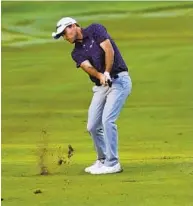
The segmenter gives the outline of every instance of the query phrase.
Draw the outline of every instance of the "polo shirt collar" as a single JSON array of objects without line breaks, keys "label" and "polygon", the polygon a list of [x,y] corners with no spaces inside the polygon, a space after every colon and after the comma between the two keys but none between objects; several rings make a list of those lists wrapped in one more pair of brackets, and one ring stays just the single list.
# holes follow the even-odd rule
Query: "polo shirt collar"
[{"label": "polo shirt collar", "polygon": [[[85,38],[86,39],[88,36],[89,38],[89,34],[87,30],[83,28],[81,28],[83,36],[83,42]],[[82,42],[75,42],[76,47],[77,46],[81,46],[82,44]]]},{"label": "polo shirt collar", "polygon": [[83,39],[87,38],[89,35],[88,31],[86,29],[82,28]]}]

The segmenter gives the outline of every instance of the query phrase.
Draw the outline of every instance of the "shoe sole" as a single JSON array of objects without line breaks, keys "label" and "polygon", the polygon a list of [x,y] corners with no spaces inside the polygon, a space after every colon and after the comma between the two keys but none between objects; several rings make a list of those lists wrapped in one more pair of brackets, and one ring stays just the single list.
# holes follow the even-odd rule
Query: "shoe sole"
[{"label": "shoe sole", "polygon": [[85,168],[84,172],[89,173],[91,173],[92,168],[91,170],[86,170]]},{"label": "shoe sole", "polygon": [[123,172],[123,168],[121,168],[121,170],[116,173],[122,173]]},{"label": "shoe sole", "polygon": [[104,175],[111,174],[122,173],[123,171],[122,167],[121,170],[111,173],[101,173],[97,174],[90,172],[89,173],[93,175]]},{"label": "shoe sole", "polygon": [[90,173],[92,171],[88,170],[84,170],[85,173]]}]

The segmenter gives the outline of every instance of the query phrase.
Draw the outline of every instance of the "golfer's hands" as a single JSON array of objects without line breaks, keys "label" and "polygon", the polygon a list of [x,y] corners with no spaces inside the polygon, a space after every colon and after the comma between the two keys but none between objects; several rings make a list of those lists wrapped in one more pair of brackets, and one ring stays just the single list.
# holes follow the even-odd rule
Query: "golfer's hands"
[{"label": "golfer's hands", "polygon": [[99,72],[99,77],[100,83],[101,85],[106,86],[108,85],[110,88],[112,85],[112,80],[110,76],[109,72],[104,72],[104,74],[100,73]]},{"label": "golfer's hands", "polygon": [[104,74],[100,73],[98,75],[98,79],[100,80],[100,84],[104,86],[106,86],[107,85],[106,80],[106,78]]},{"label": "golfer's hands", "polygon": [[104,72],[105,80],[106,84],[109,85],[110,88],[112,85],[112,80],[110,76],[109,72]]}]

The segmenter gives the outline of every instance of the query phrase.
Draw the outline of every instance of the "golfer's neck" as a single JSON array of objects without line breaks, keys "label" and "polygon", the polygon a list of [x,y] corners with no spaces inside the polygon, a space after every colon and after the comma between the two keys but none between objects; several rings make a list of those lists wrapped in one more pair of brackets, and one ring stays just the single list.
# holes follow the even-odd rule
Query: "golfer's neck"
[{"label": "golfer's neck", "polygon": [[82,42],[83,40],[83,36],[82,31],[80,27],[76,28],[78,29],[77,32],[78,30],[77,34],[78,32],[77,39],[76,41],[78,42]]}]

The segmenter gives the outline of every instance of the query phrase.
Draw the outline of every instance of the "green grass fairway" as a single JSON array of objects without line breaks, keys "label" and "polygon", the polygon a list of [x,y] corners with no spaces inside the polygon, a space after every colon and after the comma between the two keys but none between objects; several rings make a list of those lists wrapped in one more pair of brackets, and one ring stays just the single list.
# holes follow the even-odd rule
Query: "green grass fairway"
[{"label": "green grass fairway", "polygon": [[[2,129],[2,195],[4,199],[1,203],[6,206],[67,206],[175,206],[193,206],[193,59],[193,2],[187,2],[24,2],[2,2]],[[92,95],[92,84],[84,72],[76,69],[70,54],[73,46],[62,40],[56,41],[52,40],[51,35],[56,23],[63,16],[71,16],[77,19],[83,27],[95,22],[104,24],[118,45],[128,65],[133,84],[132,94],[126,103],[120,117],[117,122],[119,130],[119,143],[120,159],[124,169],[123,173],[110,175],[94,176],[84,173],[84,168],[95,160],[95,154],[91,139],[86,130],[87,111]],[[57,161],[63,150],[67,153],[68,143],[76,150],[70,163],[61,166],[57,165]],[[47,151],[44,161],[51,175],[46,176],[39,176],[40,149],[45,147]],[[36,189],[41,189],[42,194],[33,194]]]}]

